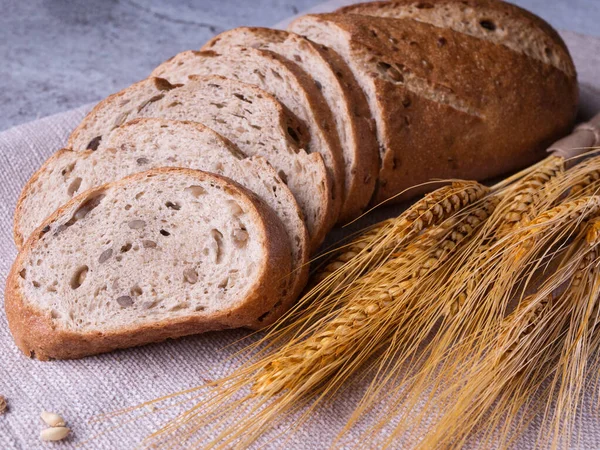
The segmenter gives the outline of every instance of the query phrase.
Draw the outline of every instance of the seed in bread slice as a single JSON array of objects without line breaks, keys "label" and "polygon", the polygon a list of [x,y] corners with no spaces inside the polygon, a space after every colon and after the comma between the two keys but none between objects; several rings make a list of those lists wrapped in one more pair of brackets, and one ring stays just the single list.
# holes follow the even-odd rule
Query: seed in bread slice
[{"label": "seed in bread slice", "polygon": [[5,305],[9,326],[17,345],[26,354],[42,360],[75,358],[211,330],[239,327],[257,327],[261,325],[260,318],[281,301],[291,265],[290,249],[285,229],[273,211],[247,190],[225,178],[204,172],[178,168],[162,168],[140,173],[84,192],[59,209],[33,233],[18,256],[7,279]]},{"label": "seed in bread slice", "polygon": [[180,53],[157,67],[150,76],[165,78],[168,82],[186,84],[192,75],[200,75],[204,76],[214,74],[250,83],[272,94],[301,120],[307,126],[309,133],[308,151],[321,153],[333,181],[334,195],[334,224],[339,215],[344,195],[344,160],[332,113],[327,103],[311,77],[296,64],[270,51],[252,48],[232,47],[221,53],[210,51],[188,51]]},{"label": "seed in bread slice", "polygon": [[234,143],[248,156],[258,155],[266,158],[293,193],[303,213],[309,233],[312,251],[318,247],[332,226],[334,211],[330,180],[320,153],[308,154],[301,149],[303,132],[301,123],[271,95],[255,86],[218,76],[196,77],[184,86],[173,85],[159,78],[150,78],[137,83],[99,103],[86,117],[70,136],[68,146],[74,150],[97,149],[105,137],[115,128],[134,118],[159,118],[199,122],[209,127]]},{"label": "seed in bread slice", "polygon": [[[212,130],[198,123],[155,119],[136,119],[112,131],[100,144],[96,151],[88,150],[79,153],[69,149],[60,150],[45,163],[26,185],[17,203],[15,218],[15,240],[19,248],[30,233],[40,225],[44,219],[79,193],[135,173],[159,167],[181,167],[216,173],[234,180],[254,193],[276,212],[287,232],[292,250],[292,267],[289,290],[292,294],[286,297],[293,301],[305,285],[308,273],[307,263],[309,258],[308,237],[302,215],[292,194],[265,159],[257,156],[246,159],[244,154],[233,144]],[[289,302],[283,302],[279,308],[263,319],[273,321],[289,307]],[[179,206],[175,203],[168,206],[175,209]]]},{"label": "seed in bread slice", "polygon": [[226,54],[233,46],[259,48],[271,51],[292,61],[312,77],[316,86],[321,92],[331,111],[340,140],[345,164],[345,195],[338,223],[344,223],[355,218],[361,214],[369,203],[374,190],[379,168],[378,144],[375,132],[375,126],[365,96],[348,67],[334,51],[326,47],[318,45],[299,35],[287,31],[255,27],[239,27],[222,33],[216,36],[203,46],[202,50],[211,50]]}]

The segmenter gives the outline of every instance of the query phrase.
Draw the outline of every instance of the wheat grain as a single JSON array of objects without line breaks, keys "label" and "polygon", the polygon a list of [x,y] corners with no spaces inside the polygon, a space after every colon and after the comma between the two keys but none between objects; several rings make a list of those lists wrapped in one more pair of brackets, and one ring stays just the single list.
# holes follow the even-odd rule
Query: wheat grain
[{"label": "wheat grain", "polygon": [[513,185],[503,193],[503,199],[497,210],[498,223],[494,217],[490,222],[491,226],[496,227],[493,231],[493,236],[497,239],[508,234],[519,226],[532,219],[540,210],[540,203],[544,201],[545,197],[544,189],[548,184],[557,182],[556,179],[564,172],[564,158],[556,156],[551,156],[545,160],[536,170],[526,176],[521,180]]},{"label": "wheat grain", "polygon": [[40,415],[41,418],[48,426],[53,427],[61,427],[65,426],[65,422],[63,418],[59,415],[55,413],[44,411],[42,411]]},{"label": "wheat grain", "polygon": [[70,429],[66,427],[52,427],[44,429],[40,432],[40,439],[43,441],[59,441],[65,439],[69,435]]}]

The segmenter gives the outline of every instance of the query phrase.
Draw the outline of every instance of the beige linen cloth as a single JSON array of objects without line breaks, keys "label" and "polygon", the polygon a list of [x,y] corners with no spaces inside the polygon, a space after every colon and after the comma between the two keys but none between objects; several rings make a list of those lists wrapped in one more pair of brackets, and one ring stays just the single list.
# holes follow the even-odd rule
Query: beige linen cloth
[{"label": "beige linen cloth", "polygon": [[[243,346],[235,342],[246,334],[243,330],[211,333],[75,361],[43,362],[28,359],[20,353],[12,341],[2,307],[0,311],[0,394],[7,398],[10,410],[0,417],[0,449],[26,449],[49,448],[52,444],[42,444],[38,434],[43,427],[39,415],[42,409],[62,414],[73,431],[72,436],[55,448],[126,449],[135,447],[150,432],[154,430],[175,412],[158,412],[129,424],[125,418],[104,424],[89,422],[93,417],[140,403],[167,394],[202,384],[203,380],[214,379],[232,372],[243,361],[241,357],[228,358]],[[17,197],[28,178],[50,154],[61,147],[69,134],[90,107],[84,107],[12,128],[0,134],[0,262],[0,284],[3,289],[5,279],[16,253],[12,238],[12,216]],[[318,409],[294,435],[269,443],[266,448],[322,449],[328,447],[345,422],[365,386],[359,382],[343,393],[342,399]],[[582,89],[581,119],[585,119],[600,111],[600,40],[565,31],[564,37],[576,62]],[[581,438],[575,447],[583,449],[600,449],[600,417],[584,412],[581,417]],[[519,444],[519,448],[532,448],[536,435],[535,425]],[[379,211],[365,220],[373,221],[398,212],[397,208]],[[327,11],[348,2],[334,1],[319,6],[314,12]],[[348,447],[357,442],[358,431],[349,434],[339,447]],[[414,430],[405,445],[419,437],[419,430]],[[333,233],[330,242],[343,234],[338,230]],[[94,437],[112,425],[119,427]]]}]

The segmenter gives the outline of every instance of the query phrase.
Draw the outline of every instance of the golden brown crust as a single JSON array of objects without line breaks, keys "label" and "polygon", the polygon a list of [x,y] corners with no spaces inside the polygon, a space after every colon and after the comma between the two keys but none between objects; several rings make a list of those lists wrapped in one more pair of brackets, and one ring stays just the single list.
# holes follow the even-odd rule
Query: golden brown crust
[{"label": "golden brown crust", "polygon": [[47,170],[48,166],[52,164],[54,160],[59,158],[63,153],[71,151],[70,149],[60,149],[44,162],[42,166],[33,174],[23,188],[17,201],[13,221],[13,236],[15,244],[18,250],[22,248],[26,237],[22,235],[21,224],[23,217],[28,212],[24,210],[24,200],[29,196],[34,185],[37,181]]},{"label": "golden brown crust", "polygon": [[[483,35],[490,38],[499,26],[502,30],[504,36],[499,39],[512,39],[511,33],[502,26],[507,22],[513,22],[516,29],[521,29],[528,39],[542,39],[547,46],[544,50],[547,54],[558,57],[557,65],[569,75],[575,75],[575,68],[566,45],[556,30],[540,17],[514,4],[497,0],[437,0],[430,2],[418,0],[388,0],[353,4],[342,7],[335,11],[336,13],[353,14],[398,18],[405,17],[408,7],[418,12],[412,16],[417,20],[428,22],[427,15],[430,11],[443,9],[447,6],[457,6],[462,16],[459,20],[469,20],[475,15],[481,20],[480,26],[494,27]],[[500,18],[501,23],[496,23],[490,15]],[[446,16],[452,13],[445,11]]]},{"label": "golden brown crust", "polygon": [[[577,105],[577,80],[555,67],[533,59],[497,44],[413,20],[394,19],[348,14],[325,14],[300,18],[291,28],[297,31],[312,21],[332,27],[338,39],[346,45],[353,71],[362,74],[365,85],[370,85],[372,105],[376,103],[378,133],[383,156],[378,188],[373,200],[375,204],[390,198],[408,188],[435,178],[462,178],[482,180],[518,169],[544,157],[547,146],[570,130],[574,122]],[[376,71],[378,62],[383,72],[390,67],[397,82],[390,81]],[[396,198],[398,202],[426,190],[422,187]]]},{"label": "golden brown crust", "polygon": [[[121,180],[84,192],[59,209],[41,224],[25,243],[13,265],[7,278],[5,293],[5,308],[10,330],[17,345],[26,355],[42,360],[79,358],[105,352],[213,330],[242,327],[258,328],[268,325],[273,319],[266,314],[280,303],[289,301],[289,273],[291,265],[291,253],[286,233],[276,214],[251,192],[224,177],[190,169],[170,168],[159,168],[129,176]],[[254,289],[241,307],[227,309],[207,317],[196,316],[159,321],[154,323],[104,332],[93,332],[81,333],[62,329],[52,321],[49,314],[28,303],[21,290],[19,274],[29,253],[40,239],[41,231],[45,226],[55,221],[75,204],[85,201],[90,195],[159,173],[183,173],[194,176],[201,180],[210,179],[222,185],[241,201],[250,205],[249,212],[263,224],[261,241],[265,249],[265,265],[258,276]]]}]

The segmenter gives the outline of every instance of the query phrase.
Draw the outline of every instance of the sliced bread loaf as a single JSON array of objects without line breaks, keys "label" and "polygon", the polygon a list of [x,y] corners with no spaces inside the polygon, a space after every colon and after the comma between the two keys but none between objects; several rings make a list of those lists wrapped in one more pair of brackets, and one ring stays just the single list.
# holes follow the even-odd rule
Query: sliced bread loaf
[{"label": "sliced bread loaf", "polygon": [[332,48],[345,59],[365,92],[376,121],[382,164],[374,201],[379,202],[395,196],[397,201],[415,195],[427,188],[413,189],[403,196],[396,195],[408,188],[436,178],[486,179],[526,166],[543,157],[547,146],[571,129],[577,108],[577,83],[573,73],[531,57],[525,51],[519,52],[497,42],[472,36],[446,26],[442,27],[410,19],[398,19],[340,13],[302,16],[290,25],[290,30]]},{"label": "sliced bread loaf", "polygon": [[140,173],[83,193],[59,209],[33,233],[18,256],[7,279],[5,305],[9,326],[17,344],[24,353],[42,360],[74,358],[211,330],[238,327],[259,327],[261,317],[283,298],[291,263],[287,235],[275,213],[249,191],[225,178],[204,172],[177,168],[163,168]]},{"label": "sliced bread loaf", "polygon": [[[246,159],[244,154],[233,144],[212,130],[198,123],[174,121],[161,119],[136,119],[112,131],[101,143],[98,149],[78,152],[68,149],[60,150],[45,163],[26,185],[17,203],[14,228],[16,245],[20,248],[24,241],[48,216],[79,193],[136,173],[159,167],[181,167],[216,173],[234,180],[254,193],[276,212],[287,232],[292,250],[292,272],[289,278],[289,300],[296,298],[306,283],[309,257],[308,238],[302,215],[292,194],[264,158],[257,156]],[[181,206],[172,202],[168,207],[176,209]],[[275,310],[272,317],[278,317],[280,312]],[[290,305],[282,303],[281,311]]]},{"label": "sliced bread loaf", "polygon": [[379,168],[379,159],[375,128],[365,96],[348,67],[335,52],[294,33],[266,28],[250,27],[240,27],[222,33],[216,36],[203,46],[202,50],[212,50],[226,54],[232,46],[260,48],[274,52],[292,61],[312,77],[332,112],[342,148],[345,165],[345,196],[338,222],[343,223],[355,218],[363,212],[372,196]]},{"label": "sliced bread loaf", "polygon": [[302,126],[293,115],[271,95],[254,86],[217,76],[206,77],[196,77],[184,86],[175,86],[159,78],[151,78],[140,82],[100,102],[86,117],[69,138],[69,146],[74,150],[97,149],[114,128],[134,118],[160,118],[200,122],[214,130],[237,145],[240,150],[249,156],[257,155],[265,157],[292,191],[304,215],[310,237],[311,249],[317,249],[334,222],[330,181],[321,156],[317,153],[308,154],[296,144],[302,145]]},{"label": "sliced bread loaf", "polygon": [[233,47],[222,53],[210,51],[187,51],[179,54],[160,65],[150,75],[163,78],[172,83],[186,84],[190,76],[197,75],[205,76],[214,74],[250,83],[272,94],[289,109],[307,126],[309,133],[309,144],[306,148],[309,153],[317,152],[321,154],[333,181],[334,209],[334,219],[337,220],[343,199],[344,173],[344,160],[332,113],[327,103],[311,77],[297,65],[272,52],[255,48]]}]

